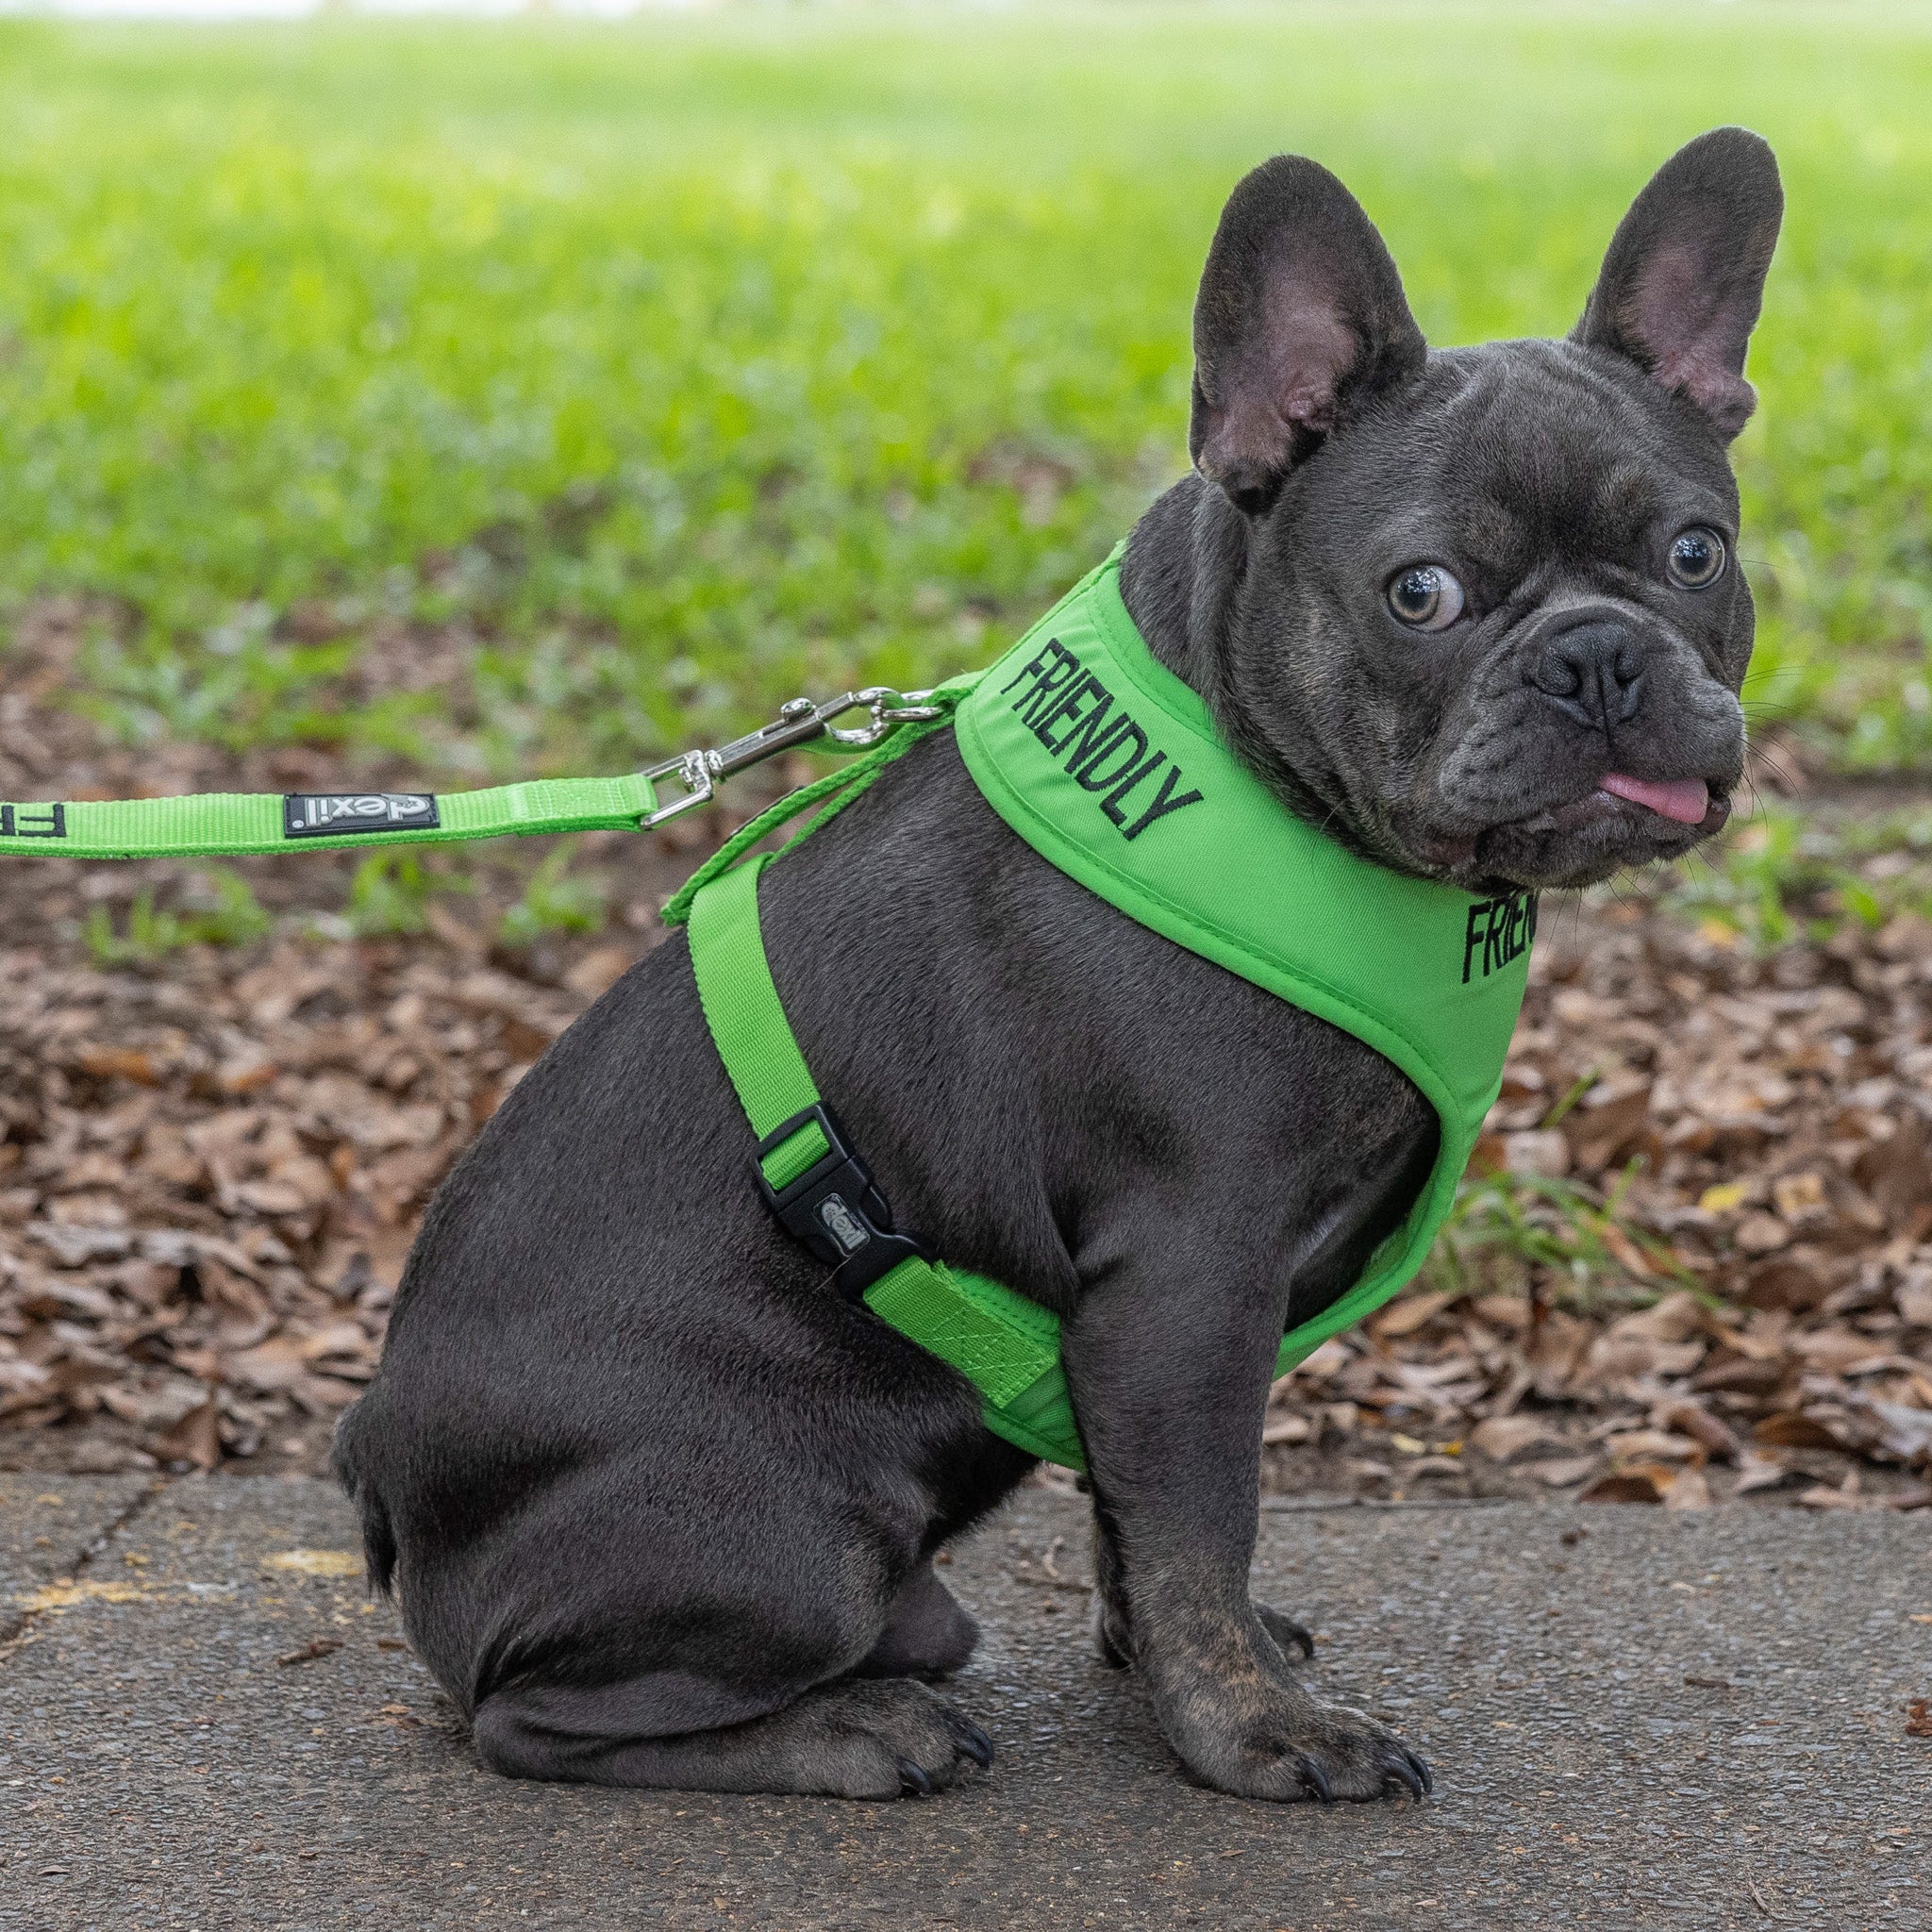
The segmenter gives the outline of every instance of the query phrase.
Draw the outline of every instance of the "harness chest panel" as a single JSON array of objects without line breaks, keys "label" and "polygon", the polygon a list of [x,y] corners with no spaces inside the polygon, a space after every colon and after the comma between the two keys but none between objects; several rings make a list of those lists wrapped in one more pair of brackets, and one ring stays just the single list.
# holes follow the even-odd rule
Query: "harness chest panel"
[{"label": "harness chest panel", "polygon": [[[1345,1295],[1283,1339],[1276,1374],[1389,1299],[1417,1273],[1446,1216],[1484,1118],[1495,1099],[1524,987],[1536,905],[1524,893],[1489,897],[1399,875],[1350,853],[1295,816],[1224,743],[1202,699],[1149,654],[1119,596],[1117,551],[989,670],[947,687],[961,757],[977,787],[1005,822],[1042,857],[1142,924],[1361,1040],[1401,1068],[1434,1108],[1441,1124],[1438,1158],[1414,1207]],[[902,1261],[863,1291],[874,1311],[963,1371],[981,1391],[988,1426],[1038,1455],[1081,1468],[1078,1435],[1058,1361],[1056,1318],[1008,1289],[923,1257]],[[697,881],[691,904],[691,952],[707,1010],[738,995],[715,966],[725,949],[758,945],[755,861],[734,873],[730,848]],[[758,1136],[770,1136],[779,1121],[745,1098],[759,1077],[726,1043],[731,1025],[721,1013],[711,1027]],[[788,1091],[787,1117],[818,1099],[808,1077]]]}]

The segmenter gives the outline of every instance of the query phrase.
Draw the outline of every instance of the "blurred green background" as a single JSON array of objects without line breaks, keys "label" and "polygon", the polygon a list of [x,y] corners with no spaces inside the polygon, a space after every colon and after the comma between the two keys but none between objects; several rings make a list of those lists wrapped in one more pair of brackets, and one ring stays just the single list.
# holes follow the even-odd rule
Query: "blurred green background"
[{"label": "blurred green background", "polygon": [[1242,170],[1282,148],[1313,154],[1349,180],[1392,245],[1424,330],[1438,343],[1568,328],[1621,209],[1675,144],[1716,122],[1747,122],[1779,149],[1790,208],[1751,365],[1764,406],[1737,448],[1763,625],[1748,700],[1851,768],[1931,764],[1932,408],[1932,8],[1686,5],[1088,8],[1013,11],[756,10],[602,23],[318,20],[297,25],[0,25],[0,619],[15,626],[39,598],[78,598],[87,634],[83,702],[130,739],[319,742],[452,775],[621,767],[738,725],[792,693],[868,678],[909,685],[985,657],[1101,554],[1182,465],[1192,286],[1223,197]]}]

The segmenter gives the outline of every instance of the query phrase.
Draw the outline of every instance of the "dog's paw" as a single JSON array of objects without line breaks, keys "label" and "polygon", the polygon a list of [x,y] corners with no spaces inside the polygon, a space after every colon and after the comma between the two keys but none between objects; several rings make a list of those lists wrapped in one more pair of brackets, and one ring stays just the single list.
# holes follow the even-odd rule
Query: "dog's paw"
[{"label": "dog's paw", "polygon": [[1284,1699],[1277,1710],[1208,1736],[1203,1728],[1174,1740],[1194,1774],[1217,1788],[1234,1794],[1275,1801],[1366,1801],[1407,1793],[1420,1800],[1433,1789],[1425,1762],[1394,1734],[1361,1712],[1300,1695]]},{"label": "dog's paw", "polygon": [[971,1765],[983,1770],[992,1765],[993,1744],[981,1728],[922,1684],[907,1679],[849,1681],[823,1688],[791,1707],[789,1744],[796,1769],[791,1789],[855,1799],[887,1800],[907,1796],[924,1796],[952,1785]]}]

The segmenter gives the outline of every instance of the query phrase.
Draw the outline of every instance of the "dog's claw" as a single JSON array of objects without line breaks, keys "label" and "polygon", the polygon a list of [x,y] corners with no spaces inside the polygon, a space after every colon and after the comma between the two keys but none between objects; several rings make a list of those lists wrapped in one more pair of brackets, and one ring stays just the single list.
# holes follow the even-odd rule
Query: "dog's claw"
[{"label": "dog's claw", "polygon": [[1397,1760],[1390,1767],[1388,1777],[1403,1784],[1417,1801],[1422,1801],[1431,1789],[1431,1779],[1426,1765],[1412,1753],[1404,1749]]},{"label": "dog's claw", "polygon": [[1285,1654],[1291,1648],[1299,1650],[1306,1659],[1312,1659],[1315,1654],[1315,1641],[1312,1633],[1295,1620],[1270,1607],[1257,1604],[1256,1613],[1263,1627]]},{"label": "dog's claw", "polygon": [[990,1769],[994,1759],[994,1746],[991,1738],[976,1724],[967,1721],[958,1725],[959,1748],[983,1770]]},{"label": "dog's claw", "polygon": [[1304,1754],[1297,1757],[1297,1768],[1304,1782],[1314,1795],[1324,1804],[1335,1803],[1333,1790],[1328,1779],[1319,1764],[1312,1758]]},{"label": "dog's claw", "polygon": [[908,1794],[920,1796],[929,1795],[932,1790],[931,1781],[924,1771],[913,1761],[902,1756],[895,1759],[902,1790]]}]

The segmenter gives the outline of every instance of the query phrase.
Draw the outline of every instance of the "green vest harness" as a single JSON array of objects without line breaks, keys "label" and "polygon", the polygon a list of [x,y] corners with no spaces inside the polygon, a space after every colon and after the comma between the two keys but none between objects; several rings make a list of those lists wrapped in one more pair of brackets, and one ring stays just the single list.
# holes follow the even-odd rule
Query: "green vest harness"
[{"label": "green vest harness", "polygon": [[1396,1064],[1433,1105],[1441,1124],[1438,1158],[1419,1199],[1350,1291],[1283,1339],[1277,1374],[1389,1299],[1416,1274],[1446,1216],[1485,1115],[1494,1101],[1525,981],[1535,901],[1521,893],[1490,899],[1399,875],[1352,855],[1292,814],[1222,743],[1203,700],[1150,655],[1119,596],[1117,551],[988,670],[943,686],[927,700],[943,713],[753,821],[691,880],[666,909],[667,921],[688,918],[691,956],[708,1024],[756,1136],[762,1190],[782,1223],[838,1270],[841,1285],[879,1317],[959,1370],[980,1391],[988,1427],[1028,1452],[1078,1470],[1084,1461],[1059,1357],[1058,1317],[1009,1288],[931,1257],[916,1240],[891,1230],[890,1209],[823,1099],[793,1037],[765,957],[758,917],[757,879],[770,858],[742,856],[776,825],[821,803],[803,839],[925,732],[952,724],[968,772],[1002,819],[1044,858],[1141,924],[1362,1040]]},{"label": "green vest harness", "polygon": [[[669,923],[689,919],[691,955],[708,1024],[758,1141],[758,1179],[780,1222],[833,1267],[840,1287],[975,1384],[990,1429],[1032,1453],[1076,1469],[1083,1466],[1053,1314],[1006,1286],[946,1264],[892,1225],[889,1207],[823,1099],[796,1044],[765,958],[758,916],[758,841],[815,806],[802,840],[930,731],[954,727],[969,773],[1000,817],[1046,858],[1143,925],[1359,1038],[1396,1064],[1434,1106],[1441,1124],[1438,1160],[1409,1216],[1374,1254],[1361,1280],[1327,1310],[1285,1336],[1277,1374],[1393,1295],[1423,1264],[1497,1089],[1524,984],[1536,908],[1524,893],[1487,898],[1403,877],[1353,856],[1295,817],[1221,743],[1203,701],[1148,653],[1119,597],[1117,550],[991,668],[910,698],[881,689],[788,705],[778,720],[743,739],[622,777],[531,781],[467,793],[219,794],[126,801],[0,804],[0,856],[94,858],[220,856],[654,825],[708,801],[716,780],[797,743],[875,746],[855,764],[798,790],[741,828],[665,908]],[[858,708],[871,719],[855,729],[832,722]]]}]

